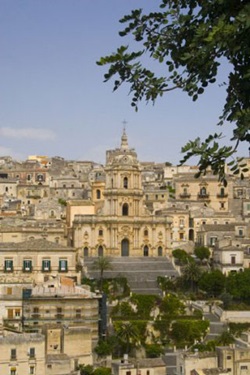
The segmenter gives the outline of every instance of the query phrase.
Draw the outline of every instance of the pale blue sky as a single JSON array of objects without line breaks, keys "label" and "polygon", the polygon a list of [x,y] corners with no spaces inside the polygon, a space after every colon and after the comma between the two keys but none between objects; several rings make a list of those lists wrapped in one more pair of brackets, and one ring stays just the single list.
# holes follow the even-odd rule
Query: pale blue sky
[{"label": "pale blue sky", "polygon": [[[118,37],[118,31],[123,29],[118,20],[132,9],[146,6],[155,10],[159,1],[153,0],[0,0],[0,155],[10,155],[24,160],[29,155],[35,154],[53,156],[58,155],[67,159],[86,160],[105,162],[105,150],[119,146],[124,118],[127,122],[126,127],[130,146],[135,148],[141,161],[171,162],[176,165],[181,158],[180,149],[188,140],[200,136],[204,138],[208,132],[219,131],[215,125],[223,107],[225,92],[218,84],[226,78],[226,71],[222,71],[219,81],[214,85],[195,103],[181,91],[172,92],[157,101],[155,105],[141,103],[137,114],[130,105],[127,86],[113,94],[112,83],[104,84],[102,79],[106,69],[97,66],[96,61],[102,56],[113,52],[121,44],[128,44],[129,40]],[[247,156],[247,147],[241,147],[241,155]]]}]

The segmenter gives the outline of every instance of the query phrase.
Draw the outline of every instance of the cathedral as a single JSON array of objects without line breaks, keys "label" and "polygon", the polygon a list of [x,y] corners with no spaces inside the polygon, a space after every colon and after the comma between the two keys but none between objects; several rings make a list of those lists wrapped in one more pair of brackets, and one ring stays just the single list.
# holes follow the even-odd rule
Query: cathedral
[{"label": "cathedral", "polygon": [[72,222],[73,246],[82,250],[82,256],[87,257],[107,256],[114,257],[159,257],[169,255],[171,244],[171,227],[172,221],[170,216],[164,215],[156,215],[149,212],[145,205],[145,197],[142,184],[142,170],[134,149],[129,148],[127,135],[124,129],[121,139],[121,143],[120,148],[106,151],[105,178],[101,180],[96,179],[92,185],[92,212],[90,208],[82,214],[76,214]]}]

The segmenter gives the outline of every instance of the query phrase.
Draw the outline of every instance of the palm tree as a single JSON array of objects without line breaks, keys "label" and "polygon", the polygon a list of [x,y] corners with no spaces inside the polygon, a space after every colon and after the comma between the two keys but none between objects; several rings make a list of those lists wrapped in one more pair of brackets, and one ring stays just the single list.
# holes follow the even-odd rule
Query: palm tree
[{"label": "palm tree", "polygon": [[100,281],[100,289],[102,292],[103,284],[103,279],[104,271],[108,270],[112,270],[113,267],[112,266],[110,259],[107,257],[98,257],[98,259],[93,262],[92,268],[95,270],[101,271],[100,272],[100,277],[99,275]]},{"label": "palm tree", "polygon": [[193,292],[197,290],[197,284],[201,276],[201,271],[199,266],[194,262],[189,262],[185,267],[183,271],[183,276],[185,280],[185,281],[189,283]]},{"label": "palm tree", "polygon": [[139,337],[139,333],[137,329],[132,323],[127,321],[120,324],[116,327],[117,336],[120,340],[126,344],[126,353],[129,353],[130,346],[132,345],[136,345],[140,342]]}]

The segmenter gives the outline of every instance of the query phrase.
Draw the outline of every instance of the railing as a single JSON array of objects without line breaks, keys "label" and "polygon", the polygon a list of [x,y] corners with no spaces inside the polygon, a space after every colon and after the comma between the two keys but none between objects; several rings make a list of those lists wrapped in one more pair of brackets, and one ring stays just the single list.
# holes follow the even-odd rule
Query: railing
[{"label": "railing", "polygon": [[207,194],[204,194],[198,193],[198,198],[203,199],[208,199],[209,198],[209,194],[205,193]]},{"label": "railing", "polygon": [[181,193],[180,196],[180,198],[185,198],[183,199],[187,198],[190,198],[191,196],[191,194],[187,193]]},{"label": "railing", "polygon": [[227,198],[228,196],[228,194],[223,193],[225,194],[218,193],[217,196],[217,198]]}]

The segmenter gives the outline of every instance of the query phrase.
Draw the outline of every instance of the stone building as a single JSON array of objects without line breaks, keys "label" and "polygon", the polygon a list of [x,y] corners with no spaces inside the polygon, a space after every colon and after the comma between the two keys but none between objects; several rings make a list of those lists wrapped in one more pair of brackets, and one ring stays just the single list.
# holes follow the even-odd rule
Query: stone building
[{"label": "stone building", "polygon": [[80,275],[76,271],[76,251],[73,247],[68,247],[41,239],[33,240],[17,243],[0,243],[0,276],[5,275],[6,279],[13,280],[14,278],[25,279],[29,278],[35,282],[40,283],[48,279],[50,276],[65,275],[74,279],[80,282]]},{"label": "stone building", "polygon": [[[44,239],[48,241],[58,243],[62,245],[67,245],[67,241],[65,227],[62,221],[59,221],[48,217],[47,220],[45,220],[30,218],[30,219],[22,217],[3,217],[0,222],[0,242],[6,243],[7,242],[12,242],[17,243],[31,240]],[[52,214],[49,211],[47,215]]]},{"label": "stone building", "polygon": [[[54,330],[51,334],[51,341],[54,336],[62,337],[61,326],[62,327],[70,328],[74,327],[83,328],[82,335],[88,337],[91,343],[97,343],[99,336],[99,331],[101,323],[99,311],[102,295],[91,292],[88,287],[78,286],[69,278],[56,276],[58,277],[50,277],[48,281],[32,288],[24,290],[23,310],[24,330],[32,330],[38,332],[42,332],[45,326],[54,325]],[[62,353],[62,349],[65,345],[60,341],[57,348],[49,347],[53,344],[47,344],[47,348],[49,354],[57,354]],[[76,336],[81,331],[75,331]],[[91,352],[91,347],[87,353]],[[46,332],[49,336],[50,331]],[[60,333],[56,334],[58,329]]]},{"label": "stone building", "polygon": [[119,361],[113,361],[111,364],[112,375],[166,375],[166,365],[162,358],[154,358],[133,359],[128,359],[126,354],[123,359]]},{"label": "stone building", "polygon": [[38,375],[46,375],[45,368],[45,343],[44,336],[40,334],[27,334],[29,333],[21,334],[11,334],[4,336],[2,335],[0,338],[0,374],[13,375],[25,374]]},{"label": "stone building", "polygon": [[100,193],[99,199],[102,203],[95,214],[81,215],[75,215],[72,228],[72,239],[74,247],[81,249],[84,256],[143,256],[165,256],[170,253],[171,241],[171,228],[172,218],[167,215],[156,215],[149,212],[145,206],[145,200],[142,179],[141,167],[134,149],[129,148],[128,143],[127,136],[124,130],[121,140],[121,147],[107,151],[105,171],[106,176],[105,187]]}]

